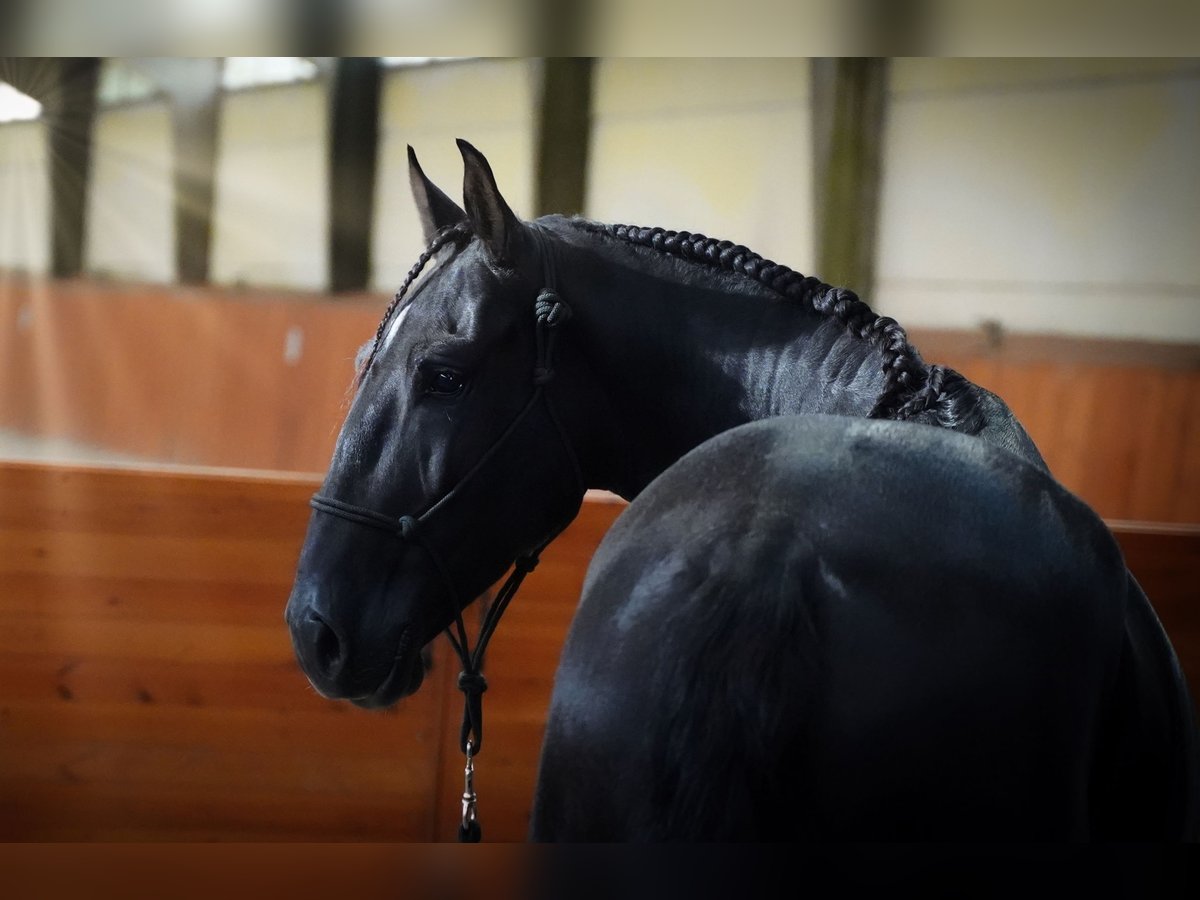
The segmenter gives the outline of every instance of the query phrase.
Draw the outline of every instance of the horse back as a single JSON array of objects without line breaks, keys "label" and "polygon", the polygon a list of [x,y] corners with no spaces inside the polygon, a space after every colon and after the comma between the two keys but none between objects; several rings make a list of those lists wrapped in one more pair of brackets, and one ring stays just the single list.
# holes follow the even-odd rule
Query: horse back
[{"label": "horse back", "polygon": [[[1034,464],[978,440],[921,425],[815,416],[765,420],[720,435],[680,460],[630,505],[596,552],[560,663],[543,750],[532,833],[535,838],[580,840],[1086,838],[1136,820],[1135,833],[1160,837],[1179,829],[1188,812],[1168,795],[1194,797],[1195,767],[1180,760],[1181,741],[1194,730],[1167,699],[1143,705],[1143,695],[1165,698],[1179,685],[1177,663],[1148,605],[1139,608],[1116,543],[1097,516]],[[1130,739],[1131,713],[1140,708],[1145,737]]]}]

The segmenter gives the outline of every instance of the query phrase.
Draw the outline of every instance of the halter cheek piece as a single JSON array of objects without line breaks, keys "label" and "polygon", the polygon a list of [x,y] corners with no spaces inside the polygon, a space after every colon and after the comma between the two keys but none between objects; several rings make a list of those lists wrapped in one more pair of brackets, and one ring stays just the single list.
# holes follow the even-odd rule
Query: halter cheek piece
[{"label": "halter cheek piece", "polygon": [[544,406],[570,462],[580,496],[586,488],[572,445],[545,389],[553,379],[558,328],[570,319],[571,309],[557,294],[553,252],[541,228],[531,223],[530,230],[537,239],[543,263],[544,285],[535,302],[537,356],[532,378],[533,392],[527,403],[498,438],[459,482],[418,516],[393,516],[316,493],[309,502],[314,510],[360,525],[384,531],[422,548],[438,570],[452,608],[457,636],[448,626],[445,632],[462,664],[457,684],[466,699],[459,746],[466,758],[462,819],[458,840],[476,843],[482,835],[476,816],[476,797],[473,785],[473,758],[481,749],[483,736],[482,695],[488,687],[482,672],[484,653],[499,621],[526,576],[537,566],[540,554],[555,535],[515,559],[513,569],[486,612],[474,650],[470,649],[462,614],[460,597],[442,556],[424,535],[429,523],[452,498],[461,495],[540,403]]}]

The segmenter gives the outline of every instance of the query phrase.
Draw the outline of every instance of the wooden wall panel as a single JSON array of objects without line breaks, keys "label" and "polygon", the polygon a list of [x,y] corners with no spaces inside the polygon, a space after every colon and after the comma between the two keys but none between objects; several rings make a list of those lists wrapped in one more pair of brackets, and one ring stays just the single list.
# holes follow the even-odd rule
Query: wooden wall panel
[{"label": "wooden wall panel", "polygon": [[[373,295],[334,300],[314,296],[88,283],[0,280],[0,428],[74,440],[160,462],[319,473],[325,469],[350,396],[353,358],[358,347],[373,335],[387,298]],[[1200,523],[1200,347],[1028,336],[1005,338],[995,347],[974,333],[921,331],[911,335],[927,360],[952,366],[1005,399],[1033,436],[1057,477],[1105,517],[1149,521]],[[285,341],[293,328],[303,337],[302,354],[291,362],[284,359]]]},{"label": "wooden wall panel", "polygon": [[0,837],[7,839],[354,839],[425,840],[432,837],[442,689],[440,681],[388,713],[364,714],[316,696],[298,670],[282,618],[315,481],[298,479],[57,468],[15,464],[0,469],[0,701]]},{"label": "wooden wall panel", "polygon": [[[373,713],[317,697],[295,664],[282,616],[307,518],[314,477],[87,468],[0,463],[0,769],[0,840],[454,840],[462,781],[462,760],[456,746],[463,701],[454,686],[458,668],[443,640],[435,648],[434,670],[421,691],[389,711]],[[486,839],[524,839],[544,722],[557,660],[592,552],[623,506],[597,497],[586,502],[578,519],[549,549],[506,615],[489,652],[485,747],[476,775]],[[1200,528],[1112,522],[1128,562],[1156,606],[1200,699]]]},{"label": "wooden wall panel", "polygon": [[1111,526],[1119,541],[1128,565],[1149,598],[1173,643],[1191,688],[1193,702],[1200,713],[1200,527],[1165,528],[1133,522],[1111,522]]},{"label": "wooden wall panel", "polygon": [[989,345],[977,333],[915,330],[909,335],[927,361],[949,366],[1003,398],[1040,448],[1054,476],[1106,518],[1181,523],[1200,523],[1200,346],[1026,336],[1004,337],[998,345]]},{"label": "wooden wall panel", "polygon": [[[108,286],[86,282],[0,282],[0,427],[37,435],[66,438],[158,462],[289,471],[321,472],[328,462],[347,401],[357,348],[375,333],[386,299],[364,296],[329,301],[315,296],[142,286]],[[285,345],[293,329],[303,340],[298,359],[285,360]]]}]

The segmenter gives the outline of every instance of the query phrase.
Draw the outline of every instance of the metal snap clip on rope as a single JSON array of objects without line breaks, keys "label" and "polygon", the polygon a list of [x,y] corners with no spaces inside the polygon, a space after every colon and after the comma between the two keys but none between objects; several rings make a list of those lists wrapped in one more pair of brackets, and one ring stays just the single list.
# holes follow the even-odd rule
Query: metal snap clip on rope
[{"label": "metal snap clip on rope", "polygon": [[465,750],[464,789],[462,796],[462,817],[458,836],[459,842],[468,843],[476,843],[481,841],[481,830],[477,818],[477,795],[474,788],[473,742],[467,740]]}]

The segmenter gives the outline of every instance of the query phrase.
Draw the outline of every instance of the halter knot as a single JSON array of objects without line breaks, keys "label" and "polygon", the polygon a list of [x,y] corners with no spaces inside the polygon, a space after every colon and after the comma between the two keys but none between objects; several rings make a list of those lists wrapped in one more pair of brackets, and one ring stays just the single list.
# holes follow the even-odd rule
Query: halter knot
[{"label": "halter knot", "polygon": [[463,692],[465,700],[464,716],[460,732],[460,749],[465,753],[471,752],[477,753],[482,749],[483,737],[482,695],[487,689],[487,682],[480,671],[462,670],[458,677],[458,689]]},{"label": "halter knot", "polygon": [[555,290],[547,287],[540,292],[535,303],[535,312],[538,321],[551,328],[569,320],[572,312],[570,306],[563,301]]},{"label": "halter knot", "polygon": [[460,691],[467,695],[472,697],[480,695],[486,691],[488,687],[486,679],[482,673],[476,672],[461,671],[458,676],[457,686]]}]

